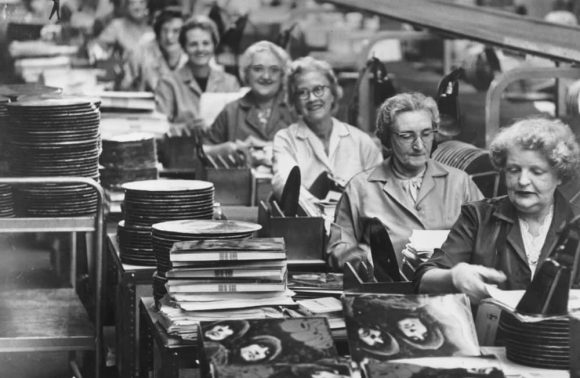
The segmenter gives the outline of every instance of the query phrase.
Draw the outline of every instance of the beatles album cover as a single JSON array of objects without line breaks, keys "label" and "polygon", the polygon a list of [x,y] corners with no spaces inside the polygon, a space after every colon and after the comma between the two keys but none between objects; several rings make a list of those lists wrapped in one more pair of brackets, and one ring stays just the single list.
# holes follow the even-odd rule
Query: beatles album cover
[{"label": "beatles album cover", "polygon": [[344,359],[326,359],[311,363],[291,364],[284,364],[278,363],[270,364],[214,366],[212,370],[214,378],[347,378],[351,377],[351,371],[349,362]]},{"label": "beatles album cover", "polygon": [[476,356],[480,354],[476,332],[468,299],[464,294],[438,295],[439,296],[414,295],[363,294],[347,293],[342,297],[349,345],[353,360],[359,362],[388,360],[406,358],[437,356]]},{"label": "beatles album cover", "polygon": [[262,319],[240,320],[224,320],[216,322],[201,322],[201,334],[203,342],[203,347],[207,361],[212,363],[216,366],[231,365],[244,365],[282,363],[309,363],[328,358],[334,358],[338,356],[328,323],[327,319],[322,317],[307,317],[291,319]]},{"label": "beatles album cover", "polygon": [[506,378],[500,367],[491,366],[487,367],[435,367],[416,364],[393,361],[389,362],[383,361],[368,364],[366,368],[367,372],[368,378]]}]

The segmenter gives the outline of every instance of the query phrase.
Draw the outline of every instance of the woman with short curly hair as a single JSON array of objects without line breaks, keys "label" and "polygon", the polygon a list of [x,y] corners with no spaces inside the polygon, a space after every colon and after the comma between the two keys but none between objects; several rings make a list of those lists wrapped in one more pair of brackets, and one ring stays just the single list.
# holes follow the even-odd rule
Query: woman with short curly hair
[{"label": "woman with short curly hair", "polygon": [[471,203],[464,206],[460,217],[452,229],[446,241],[430,260],[421,267],[417,275],[420,290],[424,292],[465,292],[476,302],[487,296],[486,283],[498,283],[501,289],[526,289],[537,269],[548,256],[557,238],[557,231],[580,211],[566,200],[558,190],[560,185],[577,174],[580,161],[580,149],[574,135],[568,126],[557,120],[531,118],[516,122],[510,127],[504,129],[495,137],[490,147],[493,162],[504,174],[507,190],[507,196]]}]

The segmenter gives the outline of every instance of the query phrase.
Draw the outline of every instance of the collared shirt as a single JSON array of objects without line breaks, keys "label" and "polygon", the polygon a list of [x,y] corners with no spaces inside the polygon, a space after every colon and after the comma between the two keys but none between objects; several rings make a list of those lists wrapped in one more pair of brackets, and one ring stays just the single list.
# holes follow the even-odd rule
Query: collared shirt
[{"label": "collared shirt", "polygon": [[188,59],[187,55],[181,51],[177,65],[172,70],[169,66],[160,48],[157,40],[153,40],[138,46],[128,57],[124,65],[124,74],[121,86],[122,90],[154,92],[161,77],[166,76],[179,69],[187,63]]},{"label": "collared shirt", "polygon": [[348,261],[350,251],[354,248],[358,248],[368,254],[369,261],[371,261],[369,244],[368,221],[373,218],[378,218],[386,227],[399,263],[402,258],[401,253],[413,230],[448,229],[453,225],[460,213],[462,203],[483,199],[481,192],[465,172],[432,160],[428,161],[423,180],[416,203],[412,201],[395,175],[392,168],[392,158],[388,158],[381,164],[354,177],[347,186],[336,209],[335,222],[332,226],[327,250],[332,268],[341,269],[345,261]]},{"label": "collared shirt", "polygon": [[379,163],[382,159],[380,151],[369,135],[354,127],[333,118],[332,121],[333,125],[329,143],[329,154],[326,154],[323,143],[317,135],[301,120],[278,132],[274,138],[273,149],[273,166],[274,176],[272,180],[273,189],[277,195],[281,195],[287,178],[292,168],[296,166],[300,167],[302,187],[308,189],[322,172],[328,172],[340,181],[347,182],[354,175]]},{"label": "collared shirt", "polygon": [[[531,281],[532,274],[526,253],[515,207],[507,196],[503,196],[467,204],[461,209],[461,215],[451,230],[447,239],[440,249],[436,249],[432,257],[418,268],[414,282],[419,283],[426,271],[435,268],[449,269],[461,262],[489,267],[505,272],[507,280],[499,284],[499,288],[505,290],[525,290]],[[536,270],[549,255],[558,237],[557,233],[566,221],[571,219],[580,213],[580,208],[566,200],[557,189],[554,196],[554,211],[552,221],[541,250]]]},{"label": "collared shirt", "polygon": [[[156,101],[158,110],[166,115],[171,122],[184,122],[193,119],[199,118],[200,114],[199,105],[202,91],[194,77],[189,64],[187,64],[171,74],[160,79],[155,92]],[[207,85],[206,92],[234,92],[240,89],[237,79],[233,75],[211,68]]]},{"label": "collared shirt", "polygon": [[258,118],[257,110],[257,106],[250,91],[242,98],[227,105],[218,116],[208,133],[206,139],[209,143],[216,144],[222,143],[230,141],[243,140],[250,136],[266,141],[272,141],[276,133],[280,130],[285,128],[297,119],[296,115],[288,104],[284,101],[284,93],[280,92],[274,100],[271,114],[265,126],[263,126]]}]

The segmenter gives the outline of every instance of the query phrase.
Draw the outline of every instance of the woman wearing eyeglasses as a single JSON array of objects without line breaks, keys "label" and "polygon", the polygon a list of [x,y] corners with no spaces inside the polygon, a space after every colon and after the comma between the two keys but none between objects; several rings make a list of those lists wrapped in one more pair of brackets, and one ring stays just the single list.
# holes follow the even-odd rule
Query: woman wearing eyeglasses
[{"label": "woman wearing eyeglasses", "polygon": [[346,261],[351,262],[356,269],[371,262],[369,243],[368,220],[378,218],[387,228],[399,265],[402,259],[401,253],[413,230],[449,229],[458,217],[463,203],[481,199],[482,194],[465,172],[442,164],[430,159],[433,142],[440,120],[438,108],[434,100],[419,93],[403,93],[387,99],[378,110],[376,133],[384,146],[393,153],[379,165],[356,176],[350,181],[337,207],[335,222],[332,226],[327,251],[331,266],[340,271]]},{"label": "woman wearing eyeglasses", "polygon": [[342,92],[332,68],[328,63],[309,57],[303,57],[291,63],[287,81],[288,98],[300,116],[299,121],[278,132],[274,139],[274,156],[273,165],[274,175],[272,183],[275,194],[280,196],[291,169],[295,166],[300,167],[302,190],[300,196],[312,196],[307,190],[322,172],[327,172],[340,182],[345,183],[354,175],[379,163],[382,159],[378,148],[369,135],[354,127],[333,118],[333,113],[337,108]]},{"label": "woman wearing eyeglasses", "polygon": [[271,165],[271,155],[272,151],[271,142],[278,131],[286,127],[296,120],[296,114],[287,103],[283,84],[290,59],[283,49],[268,41],[259,41],[248,47],[240,58],[240,76],[243,82],[250,87],[250,91],[242,98],[228,104],[218,116],[204,140],[210,145],[203,146],[206,154],[228,155],[240,151],[252,157],[253,162],[267,165]]}]

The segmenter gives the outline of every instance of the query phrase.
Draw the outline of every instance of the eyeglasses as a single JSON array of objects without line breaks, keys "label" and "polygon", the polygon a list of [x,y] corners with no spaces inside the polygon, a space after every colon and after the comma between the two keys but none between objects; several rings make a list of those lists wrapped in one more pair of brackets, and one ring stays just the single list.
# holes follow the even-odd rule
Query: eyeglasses
[{"label": "eyeglasses", "polygon": [[282,68],[279,66],[269,66],[267,67],[263,65],[253,65],[249,67],[252,72],[256,74],[261,75],[267,72],[272,76],[278,75],[282,73]]},{"label": "eyeglasses", "polygon": [[406,132],[394,132],[394,134],[404,142],[410,144],[416,141],[420,138],[423,143],[427,140],[433,137],[438,131],[434,129],[427,129],[418,134],[410,131]]},{"label": "eyeglasses", "polygon": [[310,96],[310,94],[314,95],[314,97],[318,98],[322,97],[325,93],[328,88],[329,90],[329,86],[325,85],[318,85],[309,90],[308,88],[298,89],[296,93],[299,99],[304,100],[308,100]]}]

